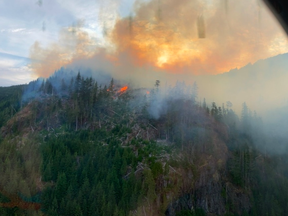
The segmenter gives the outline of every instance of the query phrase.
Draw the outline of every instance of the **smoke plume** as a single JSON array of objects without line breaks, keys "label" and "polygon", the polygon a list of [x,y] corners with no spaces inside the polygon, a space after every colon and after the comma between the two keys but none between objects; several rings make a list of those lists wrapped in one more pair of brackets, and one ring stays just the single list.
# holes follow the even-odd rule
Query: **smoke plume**
[{"label": "smoke plume", "polygon": [[121,77],[128,73],[136,73],[138,78],[146,75],[148,70],[152,73],[162,72],[200,75],[205,74],[216,74],[225,72],[233,68],[238,68],[261,59],[273,56],[287,51],[287,40],[279,26],[267,9],[256,1],[245,0],[232,2],[227,0],[206,1],[202,0],[153,0],[149,1],[136,1],[130,17],[118,17],[110,30],[105,27],[104,44],[90,35],[79,26],[66,28],[60,32],[58,41],[47,47],[42,47],[37,41],[31,48],[30,57],[36,60],[30,65],[37,76],[48,77],[56,70],[63,66],[70,65],[83,60],[86,64],[90,64],[116,74]]}]

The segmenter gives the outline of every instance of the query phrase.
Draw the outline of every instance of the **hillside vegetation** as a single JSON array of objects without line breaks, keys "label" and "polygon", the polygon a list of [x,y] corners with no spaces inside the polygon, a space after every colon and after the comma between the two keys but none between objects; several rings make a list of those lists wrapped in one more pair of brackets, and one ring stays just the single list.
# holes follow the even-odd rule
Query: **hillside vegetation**
[{"label": "hillside vegetation", "polygon": [[25,86],[24,85],[20,85],[18,86],[4,87],[0,87],[0,127],[2,127],[8,119],[9,119],[17,112],[18,112],[21,106],[21,97],[22,99],[23,90]]},{"label": "hillside vegetation", "polygon": [[197,99],[198,89],[197,85],[187,86],[183,83],[178,83],[173,87],[162,90],[160,81],[156,80],[154,89],[131,89],[127,86],[121,86],[113,79],[106,86],[91,78],[84,78],[80,73],[70,80],[64,80],[56,75],[44,81],[36,80],[25,87],[23,104],[19,98],[23,86],[4,88],[0,88],[0,95],[7,95],[0,100],[1,106],[5,108],[0,113],[1,130],[0,153],[0,215],[77,215],[81,216],[98,215],[140,216],[167,215],[187,216],[222,215],[228,216],[253,215],[288,215],[288,181],[287,152],[277,155],[273,155],[263,149],[274,144],[275,140],[269,139],[262,129],[263,123],[256,113],[252,114],[244,102],[240,119],[233,111],[231,102],[219,107],[214,103],[210,106],[206,104],[205,100],[200,103]]}]

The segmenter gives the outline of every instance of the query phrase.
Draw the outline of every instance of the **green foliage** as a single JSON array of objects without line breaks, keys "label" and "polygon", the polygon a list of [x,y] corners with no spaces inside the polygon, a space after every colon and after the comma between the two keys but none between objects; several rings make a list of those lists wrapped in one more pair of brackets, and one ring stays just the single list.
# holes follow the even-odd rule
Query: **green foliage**
[{"label": "green foliage", "polygon": [[[45,215],[116,215],[127,215],[145,201],[150,204],[165,198],[166,194],[161,194],[163,188],[161,180],[165,178],[169,183],[169,166],[193,172],[193,181],[197,181],[201,171],[198,166],[202,156],[209,155],[213,158],[222,147],[217,142],[224,143],[228,146],[227,163],[219,180],[222,185],[228,183],[249,197],[252,211],[243,211],[243,215],[288,215],[288,155],[280,156],[263,155],[254,147],[255,139],[261,137],[261,133],[256,132],[261,125],[255,113],[254,117],[244,102],[240,121],[231,108],[233,103],[227,101],[227,106],[217,107],[215,102],[210,109],[204,100],[202,107],[196,103],[198,88],[194,83],[188,99],[168,97],[165,113],[160,115],[158,119],[152,118],[149,113],[149,105],[157,101],[159,91],[160,81],[156,81],[155,88],[142,104],[136,106],[131,110],[131,98],[136,97],[128,91],[120,97],[115,87],[113,78],[108,86],[100,86],[93,78],[85,78],[79,74],[69,82],[61,81],[61,91],[57,92],[51,79],[44,80],[37,92],[44,97],[39,101],[32,101],[27,107],[31,114],[21,125],[18,120],[11,128],[11,134],[20,130],[38,126],[42,129],[40,145],[28,145],[17,147],[16,143],[12,143],[0,139],[0,158],[1,184],[6,186],[13,192],[18,191],[21,198],[26,201],[39,202],[41,198],[42,209]],[[20,110],[22,86],[0,88],[0,127],[6,124],[7,120]],[[227,215],[237,215],[233,201],[223,186],[221,193],[226,205]],[[29,181],[29,177],[35,180],[39,170],[46,186],[40,197],[35,190],[35,182]],[[4,210],[0,207],[0,215],[24,215],[28,213],[16,208]],[[176,215],[205,216],[205,212],[201,208],[194,211],[187,210],[179,211]],[[172,156],[172,152],[181,152],[182,159],[171,157],[163,168],[163,160],[169,152]],[[7,202],[7,197],[0,193],[0,202]],[[168,183],[165,193],[173,189],[173,184]],[[41,148],[42,164],[37,150]],[[177,83],[178,87],[183,87],[184,83]],[[15,139],[19,144],[23,141]],[[38,140],[31,136],[31,140]],[[158,143],[151,139],[158,139]]]},{"label": "green foliage", "polygon": [[157,197],[155,191],[155,182],[153,178],[153,174],[151,173],[150,169],[146,169],[148,170],[144,170],[144,180],[143,191],[147,191],[147,198],[151,201],[153,202],[156,198]]},{"label": "green foliage", "polygon": [[202,209],[198,209],[198,208],[195,210],[183,210],[179,212],[176,213],[176,216],[206,216],[206,214],[204,210]]},{"label": "green foliage", "polygon": [[[79,215],[110,215],[117,214],[113,211],[122,211],[126,216],[129,211],[137,207],[137,203],[135,203],[141,193],[141,179],[135,178],[134,171],[127,168],[132,166],[132,162],[137,159],[130,148],[123,149],[120,145],[120,141],[116,138],[107,138],[116,132],[111,130],[110,134],[102,130],[91,131],[79,131],[75,133],[69,133],[55,137],[47,137],[45,142],[42,146],[43,161],[42,165],[43,179],[48,182],[52,181],[55,185],[46,188],[42,194],[43,211],[48,215],[71,215],[70,213],[74,211]],[[155,193],[155,184],[151,172],[146,179],[148,191],[147,196]],[[102,138],[109,144],[107,145],[102,145]]]},{"label": "green foliage", "polygon": [[[5,138],[0,144],[0,189],[0,203],[10,203],[12,198],[15,199],[16,197],[19,201],[28,202],[40,202],[40,195],[36,189],[36,182],[40,175],[39,169],[39,165],[41,162],[38,146],[40,146],[36,142],[37,138],[29,135],[28,139],[23,139],[19,140],[16,136],[13,140]],[[40,212],[35,212],[31,210],[21,209],[15,206],[14,208],[4,208],[0,207],[0,215],[17,215],[21,216],[26,215],[40,215]]]},{"label": "green foliage", "polygon": [[176,213],[176,216],[194,216],[193,212],[189,210],[183,210],[181,211]]},{"label": "green foliage", "polygon": [[20,85],[18,86],[4,87],[0,87],[0,128],[15,114],[18,112],[21,106],[22,95],[23,91],[24,85]]},{"label": "green foliage", "polygon": [[152,173],[154,178],[156,179],[159,175],[163,174],[163,170],[162,163],[158,162],[155,162],[153,161],[150,166],[151,168]]}]

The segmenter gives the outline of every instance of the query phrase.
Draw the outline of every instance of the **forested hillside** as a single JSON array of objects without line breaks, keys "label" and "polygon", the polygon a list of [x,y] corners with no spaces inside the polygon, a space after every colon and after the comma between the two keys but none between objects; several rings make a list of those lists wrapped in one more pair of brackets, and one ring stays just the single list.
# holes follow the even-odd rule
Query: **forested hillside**
[{"label": "forested hillside", "polygon": [[[288,215],[288,162],[287,151],[277,155],[268,153],[267,148],[277,143],[263,130],[264,124],[255,112],[251,112],[244,102],[240,118],[232,111],[232,103],[228,102],[218,107],[216,103],[206,104],[206,100],[198,101],[198,85],[188,86],[179,81],[175,86],[161,88],[161,81],[157,80],[153,89],[132,89],[128,86],[124,86],[112,79],[109,83],[98,82],[94,78],[84,77],[80,73],[70,79],[54,76],[46,80],[36,80],[28,85],[0,89],[1,100],[0,121],[1,130],[0,153],[0,215],[80,215],[104,215],[134,216],[163,215],[191,216],[218,215],[234,216],[247,215]],[[19,96],[24,88],[22,101]]]},{"label": "forested hillside", "polygon": [[4,87],[0,87],[0,127],[2,127],[8,119],[9,119],[17,112],[18,112],[21,106],[21,102],[22,98],[23,90],[25,87],[24,85],[18,85],[20,86]]}]

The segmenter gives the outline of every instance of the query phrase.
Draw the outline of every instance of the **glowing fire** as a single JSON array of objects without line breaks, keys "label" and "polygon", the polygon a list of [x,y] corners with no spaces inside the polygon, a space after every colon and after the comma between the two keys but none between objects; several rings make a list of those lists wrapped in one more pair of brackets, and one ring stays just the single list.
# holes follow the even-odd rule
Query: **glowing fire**
[{"label": "glowing fire", "polygon": [[121,94],[123,94],[126,90],[127,92],[128,86],[125,86],[121,88],[120,88],[118,92]]},{"label": "glowing fire", "polygon": [[145,93],[149,95],[151,93],[149,91],[145,91],[147,92]]}]

